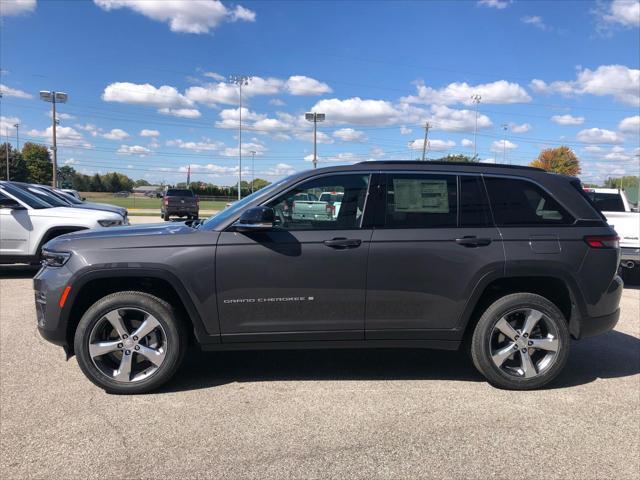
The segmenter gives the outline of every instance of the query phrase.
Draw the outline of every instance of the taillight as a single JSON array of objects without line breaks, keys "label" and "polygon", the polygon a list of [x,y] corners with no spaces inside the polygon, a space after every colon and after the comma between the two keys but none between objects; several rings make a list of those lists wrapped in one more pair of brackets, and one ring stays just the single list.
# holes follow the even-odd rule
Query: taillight
[{"label": "taillight", "polygon": [[583,238],[587,244],[592,248],[607,249],[615,249],[619,248],[619,236],[587,236]]},{"label": "taillight", "polygon": [[330,204],[327,204],[326,207],[326,211],[333,214],[335,211],[335,206]]},{"label": "taillight", "polygon": [[167,198],[164,199],[164,203],[167,207],[169,204],[169,199]]}]

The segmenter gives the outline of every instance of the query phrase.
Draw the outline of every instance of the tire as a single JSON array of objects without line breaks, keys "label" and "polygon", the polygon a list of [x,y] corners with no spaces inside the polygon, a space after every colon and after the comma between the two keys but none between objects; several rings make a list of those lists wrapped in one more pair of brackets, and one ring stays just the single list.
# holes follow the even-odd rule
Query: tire
[{"label": "tire", "polygon": [[[477,323],[473,335],[470,349],[473,362],[478,371],[495,387],[512,390],[529,390],[541,388],[556,378],[565,366],[569,356],[570,336],[566,319],[557,306],[542,296],[529,293],[516,293],[502,297],[489,306]],[[528,318],[534,327],[530,329],[527,325]]]},{"label": "tire", "polygon": [[164,221],[170,221],[170,217],[169,213],[165,213],[163,216]]},{"label": "tire", "polygon": [[[74,344],[78,364],[87,378],[109,393],[120,394],[136,394],[150,392],[167,382],[174,374],[182,362],[187,346],[187,335],[183,324],[172,307],[162,299],[143,292],[125,291],[108,295],[93,304],[85,313],[79,323],[75,333]],[[94,347],[98,346],[108,346],[108,354]],[[118,324],[117,317],[122,321],[117,329],[114,325]],[[140,339],[133,335],[137,332],[141,332]],[[127,331],[124,336],[116,331]],[[146,321],[147,327],[142,326]]]}]

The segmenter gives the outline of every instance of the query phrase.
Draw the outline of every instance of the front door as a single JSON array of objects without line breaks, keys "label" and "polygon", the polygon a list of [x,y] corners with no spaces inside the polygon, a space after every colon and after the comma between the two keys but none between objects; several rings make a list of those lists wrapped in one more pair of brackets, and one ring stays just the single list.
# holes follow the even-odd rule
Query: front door
[{"label": "front door", "polygon": [[482,178],[478,175],[462,175],[430,173],[388,173],[385,189],[381,190],[379,202],[383,213],[377,221],[370,248],[366,310],[366,339],[438,338],[445,340],[454,338],[464,310],[474,289],[483,277],[504,270],[504,252],[499,232],[492,222]]},{"label": "front door", "polygon": [[18,204],[16,201],[0,193],[0,255],[7,256],[24,256],[28,254],[29,244],[29,237],[32,227],[28,209],[23,208],[17,209],[12,207]]},{"label": "front door", "polygon": [[220,235],[216,252],[216,273],[219,317],[223,341],[253,341],[339,339],[363,339],[367,259],[372,230],[365,225],[365,209],[370,181],[368,172],[320,176],[303,182],[266,203],[276,211],[277,225],[273,230],[262,232],[236,232],[232,227]]}]

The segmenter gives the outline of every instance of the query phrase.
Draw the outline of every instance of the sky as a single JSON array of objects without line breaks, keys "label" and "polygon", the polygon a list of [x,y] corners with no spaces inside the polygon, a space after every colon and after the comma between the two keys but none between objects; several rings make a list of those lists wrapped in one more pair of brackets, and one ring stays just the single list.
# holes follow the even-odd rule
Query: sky
[{"label": "sky", "polygon": [[239,144],[239,87],[229,79],[232,75],[248,76],[248,84],[242,87],[242,178],[261,177],[270,181],[312,167],[313,125],[304,119],[305,112],[326,113],[326,120],[318,125],[318,166],[353,163],[368,160],[420,159],[424,143],[425,123],[429,123],[427,159],[453,154],[478,155],[481,161],[527,165],[543,149],[567,144],[580,157],[584,182],[600,182],[609,176],[639,173],[640,131],[640,4],[639,0],[591,1],[334,1],[92,0],[76,1],[0,0],[0,134],[15,145],[17,123],[20,140],[51,145],[51,105],[38,99],[40,89],[67,92],[68,102],[58,106],[58,162],[88,174],[117,171],[155,183],[185,181],[189,167],[192,179],[227,186],[237,181]]}]

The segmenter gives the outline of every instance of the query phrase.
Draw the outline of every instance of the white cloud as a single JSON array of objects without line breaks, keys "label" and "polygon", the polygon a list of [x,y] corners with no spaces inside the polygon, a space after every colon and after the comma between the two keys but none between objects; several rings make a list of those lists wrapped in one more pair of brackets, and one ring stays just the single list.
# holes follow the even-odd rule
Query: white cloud
[{"label": "white cloud", "polygon": [[170,108],[162,108],[158,110],[158,112],[165,115],[169,115],[182,118],[198,118],[202,115],[198,109],[188,108],[176,108],[178,109]]},{"label": "white cloud", "polygon": [[225,79],[226,78],[222,75],[215,72],[204,72],[202,75],[205,77],[211,78],[217,81],[224,81]]},{"label": "white cloud", "polygon": [[148,129],[142,129],[138,134],[142,137],[156,137],[160,136],[160,132],[158,130]]},{"label": "white cloud", "polygon": [[361,99],[359,96],[347,99],[342,100],[335,98],[321,100],[312,107],[311,111],[325,113],[328,120],[338,123],[349,123],[367,125],[374,125],[393,124],[401,113],[389,102],[382,100]]},{"label": "white cloud", "polygon": [[103,101],[149,106],[160,108],[173,108],[190,107],[193,105],[193,101],[187,98],[179,92],[173,87],[165,85],[156,87],[148,83],[144,84],[138,84],[127,82],[116,82],[107,86],[102,95]]},{"label": "white cloud", "polygon": [[563,115],[555,115],[551,117],[551,121],[559,125],[579,125],[584,124],[585,118],[580,116],[573,116],[569,114]]},{"label": "white cloud", "polygon": [[599,153],[603,150],[602,148],[596,145],[590,145],[585,147],[581,150],[587,151],[586,152],[594,154]]},{"label": "white cloud", "polygon": [[206,105],[213,106],[220,103],[227,104],[239,104],[239,93],[238,88],[236,85],[223,82],[204,85],[206,86],[196,86],[188,88],[185,93],[186,97],[191,101],[205,104]]},{"label": "white cloud", "polygon": [[10,97],[14,97],[18,98],[29,99],[33,98],[33,95],[24,91],[18,89],[12,88],[4,84],[0,84],[0,92],[3,96]]},{"label": "white cloud", "polygon": [[411,133],[412,133],[412,129],[405,126],[401,126],[400,129],[400,134],[403,135],[407,135]]},{"label": "white cloud", "polygon": [[620,102],[632,105],[640,105],[640,69],[632,69],[623,65],[603,65],[594,70],[579,68],[575,80],[567,81],[556,81],[549,83],[539,79],[532,80],[530,87],[535,91],[541,93],[558,93],[566,96],[590,94],[598,96],[605,96],[610,95]]},{"label": "white cloud", "polygon": [[[445,151],[450,149],[456,146],[455,142],[451,140],[429,139],[427,142],[427,151]],[[417,139],[412,141],[408,143],[409,148],[416,150],[422,150],[424,145],[424,139]]]},{"label": "white cloud", "polygon": [[[59,121],[60,120],[68,120],[75,119],[76,117],[72,115],[66,113],[58,112],[57,110],[56,115]],[[48,110],[45,114],[48,118],[52,118],[52,111]]]},{"label": "white cloud", "polygon": [[627,117],[620,121],[618,127],[621,132],[633,134],[640,135],[640,114],[635,116]]},{"label": "white cloud", "polygon": [[529,132],[532,128],[531,124],[526,123],[518,125],[519,124],[510,123],[509,126],[510,130],[514,133],[524,133]]},{"label": "white cloud", "polygon": [[[262,155],[268,150],[263,144],[256,142],[242,142],[242,155],[245,157],[250,157],[252,151],[256,151],[256,155]],[[222,150],[221,154],[225,156],[232,157],[238,157],[238,146],[233,147],[227,147]]]},{"label": "white cloud", "polygon": [[593,12],[596,16],[598,21],[598,28],[601,32],[606,33],[614,26],[619,26],[629,28],[640,26],[640,1],[636,0],[613,0],[612,2],[600,3]]},{"label": "white cloud", "polygon": [[[437,129],[450,132],[457,132],[474,130],[476,121],[475,112],[471,110],[461,109],[463,110],[452,109],[443,105],[433,105],[430,110],[431,114],[429,120]],[[479,113],[477,121],[478,129],[484,129],[492,127],[492,123],[488,116]]]},{"label": "white cloud", "polygon": [[334,131],[332,135],[336,138],[344,142],[361,142],[367,139],[363,131],[356,130],[352,128],[343,128]]},{"label": "white cloud", "polygon": [[285,104],[285,102],[280,99],[276,98],[274,98],[268,101],[269,104],[275,106],[284,106]]},{"label": "white cloud", "polygon": [[521,18],[521,21],[526,24],[531,25],[539,29],[543,30],[547,30],[547,26],[544,22],[541,16],[525,16]]},{"label": "white cloud", "polygon": [[[56,140],[59,145],[74,146],[85,148],[90,148],[93,146],[85,140],[81,133],[71,127],[63,126],[58,126],[56,129]],[[33,129],[28,131],[27,134],[34,137],[42,137],[46,138],[48,142],[52,143],[53,132],[52,125],[43,130],[39,130]]]},{"label": "white cloud", "polygon": [[464,82],[455,82],[450,84],[443,88],[437,89],[420,84],[416,85],[417,95],[413,96],[402,97],[401,102],[411,103],[434,104],[438,104],[447,105],[460,103],[466,105],[473,105],[471,97],[476,94],[481,96],[481,102],[484,104],[503,104],[524,103],[531,102],[531,98],[523,87],[516,83],[508,82],[503,80],[493,82],[484,84],[479,84],[474,86]]},{"label": "white cloud", "polygon": [[[342,152],[337,154],[329,156],[318,156],[317,158],[319,163],[327,163],[329,162],[334,163],[351,164],[367,160],[367,157],[360,154],[349,152]],[[313,156],[314,155],[310,154],[306,156],[305,155],[304,160],[310,162],[313,160]]]},{"label": "white cloud", "polygon": [[125,155],[138,155],[142,157],[147,155],[151,153],[151,150],[143,146],[137,145],[121,145],[117,151],[118,154]]},{"label": "white cloud", "polygon": [[290,76],[285,85],[286,90],[292,95],[300,96],[303,95],[320,95],[326,93],[331,93],[332,89],[327,84],[306,76],[294,75],[295,76]]},{"label": "white cloud", "polygon": [[490,149],[493,152],[502,152],[505,150],[513,150],[519,147],[518,146],[518,145],[508,140],[497,140],[492,142]]},{"label": "white cloud", "polygon": [[463,147],[467,147],[468,148],[473,147],[474,143],[473,141],[465,138],[463,140],[462,138],[461,144]]},{"label": "white cloud", "polygon": [[0,16],[16,16],[26,14],[33,12],[36,8],[36,0],[2,0],[0,6]]},{"label": "white cloud", "polygon": [[194,0],[186,1],[164,0],[94,0],[94,3],[104,10],[109,11],[124,8],[128,8],[151,19],[169,24],[171,31],[198,34],[208,33],[224,22],[247,21],[251,22],[255,21],[255,12],[238,5],[234,10],[230,10],[217,0]]},{"label": "white cloud", "polygon": [[116,128],[102,135],[104,139],[113,140],[122,140],[128,138],[130,135],[125,131],[121,129]]},{"label": "white cloud", "polygon": [[597,128],[592,128],[581,130],[577,135],[577,139],[582,142],[588,143],[601,144],[613,144],[622,142],[621,136],[617,133],[609,130]]},{"label": "white cloud", "polygon": [[[316,137],[316,142],[319,144],[333,144],[334,142],[333,138],[332,138],[324,132],[318,131]],[[308,132],[295,133],[295,138],[302,141],[309,142],[313,142],[313,132],[310,131]]]},{"label": "white cloud", "polygon": [[[13,132],[15,129],[14,125],[20,123],[20,119],[18,117],[14,117],[0,116],[0,137],[4,136],[8,134],[8,132]],[[2,153],[0,150],[0,156]]]},{"label": "white cloud", "polygon": [[214,151],[219,150],[224,147],[224,143],[220,142],[213,142],[209,139],[199,142],[188,141],[186,142],[180,139],[170,140],[166,142],[166,146],[174,146],[183,149],[190,150],[198,152],[205,151]]},{"label": "white cloud", "polygon": [[278,163],[276,166],[266,170],[264,170],[258,173],[259,175],[270,176],[283,176],[290,175],[296,172],[295,168],[289,164],[283,163]]},{"label": "white cloud", "polygon": [[478,0],[477,5],[482,6],[499,9],[503,9],[505,8],[509,5],[510,1],[511,0]]}]

